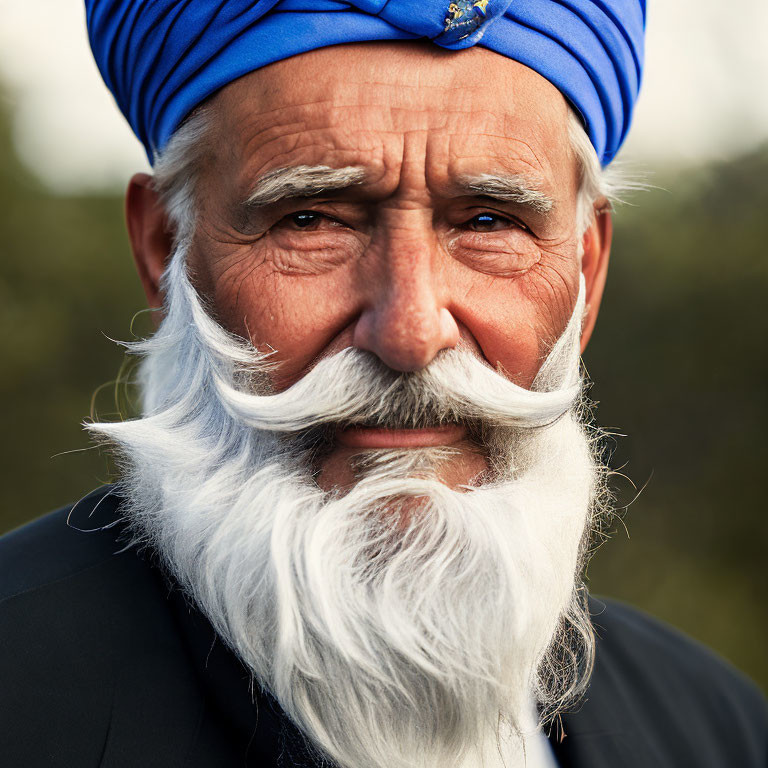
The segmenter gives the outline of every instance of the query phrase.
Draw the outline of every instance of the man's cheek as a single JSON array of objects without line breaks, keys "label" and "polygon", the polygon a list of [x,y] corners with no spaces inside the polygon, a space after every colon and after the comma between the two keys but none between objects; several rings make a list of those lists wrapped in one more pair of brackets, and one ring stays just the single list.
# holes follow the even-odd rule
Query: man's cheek
[{"label": "man's cheek", "polygon": [[[578,291],[578,270],[572,276],[565,271],[559,272],[550,265],[540,266],[548,258],[542,253],[542,258],[533,268],[513,277],[501,277],[484,274],[463,275],[464,281],[460,287],[457,280],[456,299],[451,308],[455,317],[462,327],[464,336],[469,335],[479,348],[483,356],[492,367],[501,367],[514,382],[521,386],[530,387],[548,350],[565,328],[571,315]],[[571,280],[575,287],[574,295],[569,294]]]},{"label": "man's cheek", "polygon": [[521,293],[545,345],[559,338],[569,320],[578,296],[580,267],[575,247],[564,246],[554,249],[541,248],[541,258],[533,268],[523,276],[520,282]]},{"label": "man's cheek", "polygon": [[265,259],[259,266],[242,274],[240,278],[221,281],[216,296],[216,305],[227,329],[250,340],[257,348],[274,352],[272,360],[280,363],[279,382],[290,383],[307,371],[315,359],[325,354],[343,332],[351,326],[359,313],[356,282],[350,269],[342,268],[317,275],[307,274],[291,274],[277,269],[273,260]]}]

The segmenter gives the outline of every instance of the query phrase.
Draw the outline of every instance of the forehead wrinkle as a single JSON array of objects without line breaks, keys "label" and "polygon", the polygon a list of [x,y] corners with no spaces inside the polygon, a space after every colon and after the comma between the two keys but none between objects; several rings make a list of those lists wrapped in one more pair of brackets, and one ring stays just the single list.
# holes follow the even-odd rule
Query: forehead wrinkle
[{"label": "forehead wrinkle", "polygon": [[448,145],[449,153],[448,161],[455,175],[459,175],[459,169],[467,164],[477,162],[477,171],[496,170],[488,168],[489,163],[501,166],[506,173],[517,174],[522,165],[525,169],[521,174],[534,180],[538,184],[543,184],[547,175],[548,165],[542,164],[538,155],[529,142],[513,132],[507,135],[487,132],[472,136],[469,142],[467,135],[459,132],[451,132]]},{"label": "forehead wrinkle", "polygon": [[[245,140],[239,155],[243,158],[264,153],[268,145],[276,142],[282,145],[280,154],[289,155],[290,150],[317,141],[331,145],[338,150],[366,150],[381,137],[402,131],[400,116],[417,113],[422,128],[431,132],[453,134],[450,138],[458,141],[460,153],[474,142],[504,142],[503,155],[509,154],[509,143],[520,143],[534,162],[542,165],[531,145],[512,134],[506,134],[498,123],[505,118],[489,110],[469,110],[460,105],[445,105],[437,112],[422,106],[408,107],[397,104],[375,103],[364,107],[367,115],[354,116],[354,109],[363,106],[360,101],[353,101],[349,106],[322,99],[313,102],[270,109],[246,119],[244,127]],[[472,126],[466,126],[466,132],[460,130],[471,114]],[[313,107],[321,107],[320,112],[307,112]],[[347,119],[351,108],[353,120]],[[273,163],[275,157],[269,152]]]},{"label": "forehead wrinkle", "polygon": [[[368,80],[364,84],[351,87],[347,86],[335,90],[325,97],[314,99],[302,99],[293,103],[264,108],[260,101],[260,119],[269,120],[279,119],[279,113],[285,112],[345,109],[364,107],[369,108],[379,108],[393,105],[405,110],[424,107],[424,90],[438,91],[442,97],[453,90],[444,84],[429,86],[420,86],[408,83],[385,85]],[[463,88],[456,88],[456,96],[449,99],[441,98],[441,109],[448,111],[465,111],[488,110],[488,105],[479,106],[474,98]],[[382,90],[387,92],[382,99]]]},{"label": "forehead wrinkle", "polygon": [[[531,143],[520,137],[499,132],[493,111],[481,111],[482,130],[457,131],[456,119],[463,120],[468,113],[462,108],[450,108],[437,114],[422,107],[406,107],[396,104],[375,104],[361,124],[351,125],[341,118],[349,109],[344,105],[332,105],[324,98],[311,103],[329,107],[319,115],[301,114],[306,104],[268,110],[271,120],[263,121],[264,114],[246,121],[256,132],[246,132],[243,149],[236,153],[240,159],[241,198],[249,194],[250,182],[244,177],[257,175],[247,169],[263,164],[274,167],[323,166],[327,168],[354,167],[380,171],[383,176],[392,175],[386,171],[395,158],[384,159],[390,154],[388,140],[395,137],[399,146],[403,137],[395,126],[401,113],[418,113],[417,126],[406,133],[425,133],[429,136],[426,163],[427,176],[443,187],[450,176],[458,177],[463,170],[470,174],[503,172],[527,177],[528,187],[549,187],[540,176],[545,169]],[[319,194],[328,187],[309,188],[303,195]],[[366,186],[378,175],[368,172]],[[520,166],[526,166],[526,171],[520,172]]]},{"label": "forehead wrinkle", "polygon": [[245,149],[238,152],[232,172],[235,179],[237,200],[245,200],[254,190],[255,181],[280,168],[294,168],[298,166],[323,167],[335,170],[352,167],[365,169],[366,180],[373,181],[381,175],[384,149],[379,138],[368,133],[352,132],[334,133],[326,128],[288,133],[276,131],[265,141],[259,141],[259,137],[250,137]]},{"label": "forehead wrinkle", "polygon": [[451,194],[455,194],[458,187],[463,194],[486,195],[498,198],[538,203],[539,212],[550,212],[561,197],[556,192],[558,186],[548,169],[540,166],[528,143],[515,137],[494,137],[486,147],[482,140],[468,144],[462,135],[452,134],[441,164],[431,163],[429,176],[435,186],[443,187]]},{"label": "forehead wrinkle", "polygon": [[283,139],[288,136],[298,136],[303,134],[307,131],[306,121],[299,121],[298,120],[285,124],[275,124],[263,127],[248,135],[243,146],[243,154],[246,155],[258,150],[273,141]]},{"label": "forehead wrinkle", "polygon": [[[239,121],[236,116],[225,127],[221,135],[224,139],[239,135],[245,137],[241,146],[240,155],[245,156],[256,153],[270,143],[276,141],[284,141],[294,136],[295,146],[299,146],[302,139],[306,140],[310,135],[320,133],[333,139],[336,144],[338,137],[372,130],[369,128],[357,127],[338,114],[344,109],[326,100],[313,103],[283,106],[244,115]],[[323,107],[319,112],[312,108]],[[238,113],[236,106],[231,112]]]},{"label": "forehead wrinkle", "polygon": [[[491,126],[498,127],[499,117],[489,110],[445,104],[437,111],[422,104],[407,105],[351,100],[348,104],[328,101],[277,108],[263,112],[245,124],[248,129],[247,146],[266,143],[285,134],[303,134],[307,132],[328,131],[334,134],[340,133],[398,132],[402,116],[418,114],[425,120],[423,128],[433,130],[456,130],[456,120],[462,121],[469,115],[486,126],[479,134],[490,138],[509,139],[509,137],[492,130]],[[471,133],[477,137],[478,131],[476,126]],[[319,112],[312,110],[316,107],[323,107]],[[364,112],[356,114],[362,108]]]},{"label": "forehead wrinkle", "polygon": [[383,150],[380,136],[353,134],[331,136],[325,129],[310,131],[301,134],[281,135],[244,153],[243,175],[247,177],[244,183],[249,184],[262,173],[282,166],[313,165],[323,165],[335,168],[351,166],[360,167],[374,167],[380,163]]}]

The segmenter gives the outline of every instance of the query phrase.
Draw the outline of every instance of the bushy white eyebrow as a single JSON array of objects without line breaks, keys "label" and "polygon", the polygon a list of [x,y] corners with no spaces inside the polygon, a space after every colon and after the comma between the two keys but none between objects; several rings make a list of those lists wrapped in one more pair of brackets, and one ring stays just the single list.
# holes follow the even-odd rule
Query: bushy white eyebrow
[{"label": "bushy white eyebrow", "polygon": [[272,204],[284,199],[292,198],[311,197],[325,192],[338,191],[362,183],[366,175],[363,168],[353,166],[334,168],[322,165],[314,166],[301,165],[271,170],[258,179],[244,203],[250,206],[260,206]]},{"label": "bushy white eyebrow", "polygon": [[510,202],[528,206],[539,213],[549,213],[554,206],[554,201],[535,186],[531,181],[520,175],[508,175],[484,173],[476,175],[463,175],[456,182],[459,190],[467,194],[490,197],[505,202]]},{"label": "bushy white eyebrow", "polygon": [[[364,168],[353,166],[334,168],[323,165],[300,165],[271,170],[258,179],[245,201],[248,206],[260,206],[272,204],[284,199],[316,196],[325,192],[339,191],[365,182],[366,174]],[[484,173],[476,175],[462,175],[455,184],[461,192],[529,206],[539,213],[547,213],[553,208],[554,202],[525,177],[514,174],[510,175]]]}]

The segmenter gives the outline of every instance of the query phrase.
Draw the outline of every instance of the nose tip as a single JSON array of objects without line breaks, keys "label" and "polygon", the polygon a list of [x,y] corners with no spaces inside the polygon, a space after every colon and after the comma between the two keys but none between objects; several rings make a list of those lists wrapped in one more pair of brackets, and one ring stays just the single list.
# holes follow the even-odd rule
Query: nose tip
[{"label": "nose tip", "polygon": [[449,310],[443,307],[406,308],[389,306],[382,308],[372,308],[363,312],[354,328],[353,345],[358,348],[367,350],[377,355],[386,365],[394,370],[412,372],[426,367],[442,349],[453,348],[458,344],[460,333],[456,322]]}]

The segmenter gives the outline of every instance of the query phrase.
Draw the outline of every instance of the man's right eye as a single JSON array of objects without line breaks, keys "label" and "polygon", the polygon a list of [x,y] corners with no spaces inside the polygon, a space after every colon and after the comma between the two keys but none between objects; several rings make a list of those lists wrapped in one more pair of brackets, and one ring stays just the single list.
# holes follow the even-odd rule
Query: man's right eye
[{"label": "man's right eye", "polygon": [[307,231],[326,230],[336,228],[346,228],[347,225],[332,216],[322,212],[310,210],[303,210],[288,214],[278,223],[290,230],[300,230]]},{"label": "man's right eye", "polygon": [[291,224],[300,229],[307,229],[318,224],[321,218],[323,218],[321,214],[311,211],[301,211],[291,214],[287,217]]}]

